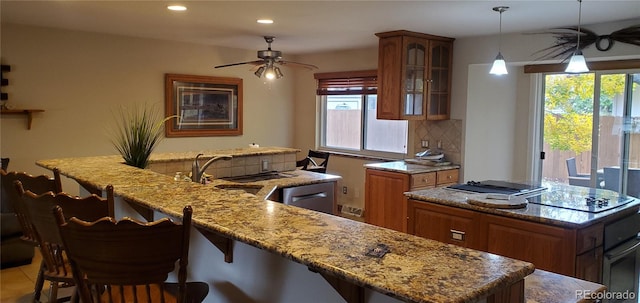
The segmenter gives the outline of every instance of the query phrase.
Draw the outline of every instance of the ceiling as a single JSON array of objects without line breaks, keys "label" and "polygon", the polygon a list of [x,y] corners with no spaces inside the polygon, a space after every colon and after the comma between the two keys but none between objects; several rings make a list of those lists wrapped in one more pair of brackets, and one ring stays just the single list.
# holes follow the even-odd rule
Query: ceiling
[{"label": "ceiling", "polygon": [[[292,54],[299,54],[344,49],[351,49],[376,46],[377,40],[373,33],[402,29],[456,38],[497,34],[499,30],[499,14],[493,11],[491,7],[505,5],[511,8],[503,14],[502,33],[517,32],[534,32],[552,28],[578,25],[578,0],[539,1],[501,1],[483,0],[461,1],[454,0],[444,1],[322,1],[313,0],[293,1],[217,1],[213,0],[187,1],[140,1],[21,1],[1,0],[0,5],[2,23],[13,23],[187,42],[245,49],[264,49],[266,45],[261,36],[268,35],[276,36],[273,48]],[[640,18],[640,1],[598,1],[584,0],[582,4],[582,24],[589,24]],[[184,4],[188,9],[183,12],[173,12],[166,9],[168,4]],[[276,23],[269,25],[256,24],[256,20],[261,18],[272,18]]]}]

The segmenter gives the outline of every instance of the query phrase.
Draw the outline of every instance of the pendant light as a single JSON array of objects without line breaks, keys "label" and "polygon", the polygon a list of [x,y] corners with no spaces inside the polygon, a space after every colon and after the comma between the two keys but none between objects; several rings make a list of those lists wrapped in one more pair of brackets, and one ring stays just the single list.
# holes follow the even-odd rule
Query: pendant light
[{"label": "pendant light", "polygon": [[504,58],[501,53],[501,37],[502,17],[502,13],[506,11],[510,7],[504,6],[493,7],[493,11],[500,12],[499,35],[499,42],[498,53],[495,59],[492,67],[489,74],[500,75],[509,74],[506,68],[506,64]]},{"label": "pendant light", "polygon": [[579,14],[577,31],[578,31],[577,41],[576,48],[565,71],[565,72],[570,73],[579,73],[588,72],[589,70],[586,64],[586,62],[581,50],[580,49],[580,39],[581,33],[580,29],[581,23],[581,8],[582,0],[577,0],[579,3]]}]

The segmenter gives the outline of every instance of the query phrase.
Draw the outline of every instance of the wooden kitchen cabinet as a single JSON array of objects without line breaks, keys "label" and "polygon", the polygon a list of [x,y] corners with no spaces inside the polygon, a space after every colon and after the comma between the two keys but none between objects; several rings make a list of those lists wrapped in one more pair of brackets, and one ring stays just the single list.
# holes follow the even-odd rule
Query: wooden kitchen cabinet
[{"label": "wooden kitchen cabinet", "polygon": [[600,283],[602,277],[603,245],[603,224],[601,223],[582,228],[568,228],[548,225],[489,214],[476,211],[427,202],[408,199],[408,233],[443,242],[485,251],[533,263],[536,268],[574,277],[585,280]]},{"label": "wooden kitchen cabinet", "polygon": [[400,119],[413,120],[444,120],[449,119],[453,43],[454,39],[450,38],[407,31],[394,31],[375,34],[379,37],[377,118],[396,120]]},{"label": "wooden kitchen cabinet", "polygon": [[557,227],[492,215],[485,215],[487,232],[487,251],[493,253],[533,263],[537,268],[575,277],[576,241],[576,230]]},{"label": "wooden kitchen cabinet", "polygon": [[[405,192],[448,185],[450,182],[457,183],[458,179],[458,169],[450,169],[438,171],[413,174],[373,169],[366,169],[365,184],[365,222],[398,231],[407,232],[407,206]],[[441,179],[444,183],[437,182]]]},{"label": "wooden kitchen cabinet", "polygon": [[480,214],[476,212],[462,209],[456,209],[449,207],[428,203],[424,203],[409,199],[407,204],[408,218],[408,233],[422,237],[473,249],[486,250],[486,245],[483,244],[484,231],[476,228],[476,221],[480,220]]},{"label": "wooden kitchen cabinet", "polygon": [[409,189],[409,174],[367,169],[365,180],[365,222],[399,231],[406,232],[406,206],[404,193]]}]

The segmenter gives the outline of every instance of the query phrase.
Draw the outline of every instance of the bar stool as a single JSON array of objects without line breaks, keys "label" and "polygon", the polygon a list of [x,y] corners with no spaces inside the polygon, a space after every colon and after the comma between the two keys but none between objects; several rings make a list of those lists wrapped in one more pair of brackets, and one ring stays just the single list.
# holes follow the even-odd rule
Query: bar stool
[{"label": "bar stool", "polygon": [[[38,247],[38,242],[35,235],[35,231],[21,202],[21,193],[17,191],[14,182],[19,180],[25,189],[37,194],[41,194],[49,191],[57,193],[62,191],[60,175],[59,170],[53,169],[54,178],[44,175],[34,176],[24,172],[6,172],[6,170],[0,171],[0,183],[3,195],[2,197],[3,209],[7,203],[15,214],[15,219],[22,231],[21,240],[29,246],[31,246],[31,253],[29,258],[33,257],[33,247]],[[43,276],[43,272],[45,264],[43,259],[34,286],[34,301],[39,301],[44,281]],[[8,221],[2,223],[7,225]]]},{"label": "bar stool", "polygon": [[[59,207],[55,209],[58,226],[74,275],[82,303],[113,302],[201,302],[209,292],[208,284],[201,282],[186,282],[192,209],[188,206],[183,209],[182,224],[177,224],[166,218],[147,223],[128,218],[117,221],[109,216],[93,222],[88,222],[74,218],[67,220],[63,209]],[[179,265],[177,283],[166,283],[167,275],[174,270],[177,261]]]},{"label": "bar stool", "polygon": [[[57,226],[56,220],[53,213],[54,206],[64,208],[67,215],[93,221],[103,217],[113,215],[113,207],[114,199],[112,186],[107,186],[107,199],[94,195],[83,197],[76,197],[63,193],[47,192],[38,196],[30,191],[25,191],[20,181],[15,181],[16,190],[22,194],[21,202],[29,220],[35,231],[35,235],[43,260],[42,274],[43,280],[50,281],[49,303],[58,302],[58,290],[62,287],[75,286],[75,282]],[[70,300],[77,302],[78,296],[72,295]]]}]

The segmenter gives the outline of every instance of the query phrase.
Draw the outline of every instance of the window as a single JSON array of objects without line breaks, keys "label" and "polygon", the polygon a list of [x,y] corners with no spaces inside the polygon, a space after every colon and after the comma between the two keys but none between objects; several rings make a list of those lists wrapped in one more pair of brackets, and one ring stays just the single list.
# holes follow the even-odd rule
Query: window
[{"label": "window", "polygon": [[[640,72],[631,71],[597,71],[579,74],[544,74],[543,94],[544,98],[542,144],[546,154],[542,166],[542,179],[567,182],[572,185],[609,189],[633,196],[640,195],[640,184],[633,184],[634,173],[640,175],[640,153],[637,149],[640,143]],[[557,168],[565,168],[565,161],[567,170]]]},{"label": "window", "polygon": [[404,155],[407,151],[408,121],[386,120],[378,120],[376,116],[377,94],[376,71],[371,71],[315,74],[318,81],[318,87],[317,94],[321,103],[320,146],[327,149],[365,155],[394,156]]}]

